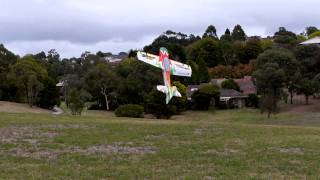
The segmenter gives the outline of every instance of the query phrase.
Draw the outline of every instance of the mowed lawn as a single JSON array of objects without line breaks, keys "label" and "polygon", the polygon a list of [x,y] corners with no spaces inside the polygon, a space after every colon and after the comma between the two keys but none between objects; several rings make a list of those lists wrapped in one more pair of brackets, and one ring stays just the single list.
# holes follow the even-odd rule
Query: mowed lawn
[{"label": "mowed lawn", "polygon": [[320,177],[320,113],[297,114],[283,113],[268,119],[255,110],[245,109],[243,110],[231,110],[211,112],[188,112],[171,120],[116,118],[111,113],[91,112],[81,117],[66,115],[58,116],[43,114],[20,114],[0,113],[0,179],[316,179]]}]

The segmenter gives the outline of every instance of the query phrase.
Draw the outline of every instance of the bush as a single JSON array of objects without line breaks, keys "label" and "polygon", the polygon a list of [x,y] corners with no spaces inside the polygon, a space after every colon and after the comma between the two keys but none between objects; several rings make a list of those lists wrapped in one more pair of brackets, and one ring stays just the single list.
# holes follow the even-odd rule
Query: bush
[{"label": "bush", "polygon": [[179,82],[180,81],[177,81],[173,82],[173,85],[177,87],[177,89],[181,94],[182,97],[173,97],[170,102],[170,105],[176,106],[176,110],[177,114],[179,114],[184,111],[186,110],[187,105],[186,86]]},{"label": "bush", "polygon": [[219,88],[218,86],[207,84],[209,85],[203,85],[199,90],[192,94],[191,99],[192,97],[192,103],[193,109],[198,110],[208,110],[210,106],[210,105],[215,106],[219,100],[220,95]]},{"label": "bush", "polygon": [[247,106],[249,107],[253,107],[258,108],[259,106],[259,101],[260,101],[259,97],[255,94],[249,94],[248,97],[247,102]]},{"label": "bush", "polygon": [[165,102],[165,94],[164,94],[160,92],[155,89],[153,89],[149,94],[145,96],[145,107],[146,113],[149,113],[155,116],[157,119],[164,118],[168,119],[173,115],[177,114],[177,109],[178,109],[176,105],[175,106],[173,101],[172,101],[167,105]]},{"label": "bush", "polygon": [[91,98],[91,95],[89,93],[82,89],[78,90],[79,89],[71,89],[71,90],[68,96],[68,101],[69,107],[72,113],[72,115],[81,115],[82,112],[85,106],[86,101]]},{"label": "bush", "polygon": [[125,117],[142,118],[143,116],[144,108],[142,106],[133,104],[129,104],[125,105],[122,105],[118,107],[115,111],[115,115],[118,117]]},{"label": "bush", "polygon": [[228,80],[223,81],[221,85],[222,88],[227,89],[232,89],[238,91],[240,91],[240,88],[238,84],[232,79],[228,79]]},{"label": "bush", "polygon": [[320,31],[317,31],[309,35],[309,39],[319,36],[320,36]]}]

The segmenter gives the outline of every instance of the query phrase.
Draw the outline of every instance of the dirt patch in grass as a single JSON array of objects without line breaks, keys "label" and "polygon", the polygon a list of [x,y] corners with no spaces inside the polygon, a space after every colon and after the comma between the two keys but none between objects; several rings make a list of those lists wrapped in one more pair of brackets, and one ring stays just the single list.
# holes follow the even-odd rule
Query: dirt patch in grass
[{"label": "dirt patch in grass", "polygon": [[61,124],[57,124],[55,125],[51,125],[29,126],[21,127],[13,126],[4,128],[0,128],[0,143],[11,143],[26,142],[32,144],[34,144],[40,141],[50,142],[52,141],[54,137],[58,136],[60,134],[59,130],[68,129],[84,129],[95,128],[95,126],[90,126],[74,124],[67,124],[63,125]]},{"label": "dirt patch in grass", "polygon": [[42,148],[37,146],[29,147],[20,146],[6,150],[0,151],[1,154],[9,155],[17,157],[21,157],[37,159],[55,159],[59,156],[65,154],[69,154],[92,155],[96,155],[125,154],[138,155],[151,154],[155,154],[156,152],[156,148],[148,146],[138,147],[121,146],[119,145],[113,144],[111,145],[102,145],[90,146],[86,148],[82,148],[75,146],[70,147],[66,147],[62,149],[56,149]]},{"label": "dirt patch in grass", "polygon": [[48,114],[52,113],[52,111],[36,107],[32,107],[32,108],[27,104],[16,103],[12,102],[0,101],[0,112],[17,113],[44,113]]},{"label": "dirt patch in grass", "polygon": [[[88,146],[87,148],[83,148],[76,146],[66,146],[63,144],[53,142],[53,138],[63,133],[58,130],[65,129],[82,129],[95,128],[91,126],[80,125],[76,124],[67,124],[65,125],[57,124],[55,125],[45,125],[30,127],[32,126],[24,127],[12,127],[0,128],[0,145],[5,144],[10,144],[13,146],[9,148],[0,147],[0,155],[9,155],[18,157],[22,157],[38,159],[55,159],[60,155],[72,153],[77,153],[83,155],[92,155],[99,154],[103,155],[114,154],[136,154],[134,155],[152,154],[156,153],[156,148],[149,146],[133,147],[131,143],[116,143],[109,145],[100,145]],[[54,149],[41,146],[49,144],[60,148]]]},{"label": "dirt patch in grass", "polygon": [[210,149],[204,153],[207,154],[211,154],[215,155],[226,156],[234,155],[245,154],[239,150],[235,149],[232,149],[226,148],[222,150]]},{"label": "dirt patch in grass", "polygon": [[42,129],[40,128],[47,129],[45,128],[58,130],[69,129],[89,129],[96,128],[96,126],[92,125],[88,125],[72,124],[52,124],[50,125],[44,125],[38,126],[36,127]]},{"label": "dirt patch in grass", "polygon": [[156,149],[153,147],[149,146],[135,147],[123,146],[115,144],[111,144],[113,145],[105,145],[89,146],[89,147],[85,149],[77,148],[74,149],[70,152],[74,152],[88,155],[97,154],[136,154],[140,155],[147,154],[152,154],[156,153]]},{"label": "dirt patch in grass", "polygon": [[303,155],[304,153],[304,152],[302,148],[281,148],[278,150],[282,153],[296,154]]},{"label": "dirt patch in grass", "polygon": [[29,143],[34,144],[41,140],[49,140],[58,135],[58,133],[54,131],[45,131],[47,132],[40,131],[35,128],[31,127],[9,127],[5,128],[0,128],[0,142],[3,143],[18,143],[25,142]]}]

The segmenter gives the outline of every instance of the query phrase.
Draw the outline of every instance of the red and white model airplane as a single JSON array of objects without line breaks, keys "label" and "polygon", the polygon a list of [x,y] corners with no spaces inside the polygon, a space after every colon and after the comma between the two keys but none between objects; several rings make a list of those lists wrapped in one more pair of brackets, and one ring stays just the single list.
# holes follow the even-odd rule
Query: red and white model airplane
[{"label": "red and white model airplane", "polygon": [[173,60],[169,59],[169,54],[167,50],[168,49],[161,47],[163,48],[160,48],[159,56],[154,55],[143,52],[138,51],[137,56],[138,60],[142,61],[149,64],[159,68],[162,69],[162,73],[163,77],[164,85],[158,85],[156,89],[166,94],[166,103],[167,105],[173,96],[180,97],[182,96],[175,86],[171,86],[171,80],[170,75],[183,76],[187,77],[191,77],[192,73],[192,70],[190,66]]}]

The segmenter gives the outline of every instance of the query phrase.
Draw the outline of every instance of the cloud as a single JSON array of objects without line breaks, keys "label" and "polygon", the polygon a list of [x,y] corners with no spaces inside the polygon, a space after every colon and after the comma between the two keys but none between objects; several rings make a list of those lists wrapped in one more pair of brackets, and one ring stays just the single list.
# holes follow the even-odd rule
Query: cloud
[{"label": "cloud", "polygon": [[281,25],[297,33],[302,32],[305,27],[311,25],[320,27],[320,22],[315,18],[320,16],[318,9],[320,4],[318,0],[293,1],[287,0],[263,0],[259,1],[253,0],[244,0],[240,1],[232,0],[164,0],[160,1],[148,0],[119,0],[115,1],[97,0],[30,0],[26,1],[14,0],[2,0],[0,8],[0,42],[11,48],[17,53],[29,53],[51,47],[58,49],[62,56],[66,57],[79,55],[85,49],[93,51],[103,49],[107,51],[126,51],[131,48],[140,48],[149,43],[159,34],[169,29],[176,31],[201,35],[210,23],[216,26],[220,35],[227,28],[232,29],[234,25],[241,24],[248,35],[272,35]]},{"label": "cloud", "polygon": [[133,47],[141,47],[145,44],[147,44],[152,41],[153,37],[145,37],[138,41],[123,41],[119,39],[115,39],[106,41],[101,41],[94,43],[75,43],[68,41],[51,40],[29,41],[13,41],[6,44],[7,48],[16,53],[21,55],[30,54],[35,54],[43,51],[47,52],[52,49],[56,49],[58,53],[59,53],[64,57],[79,57],[83,52],[88,51],[94,53],[98,51],[109,52],[119,52],[124,51],[126,52]]}]

